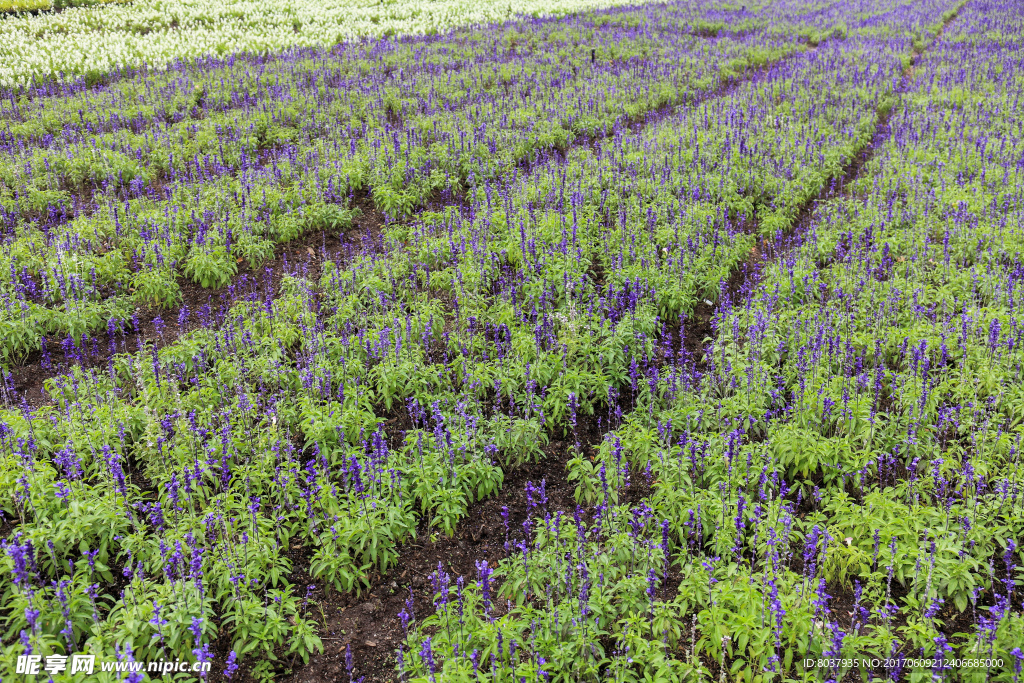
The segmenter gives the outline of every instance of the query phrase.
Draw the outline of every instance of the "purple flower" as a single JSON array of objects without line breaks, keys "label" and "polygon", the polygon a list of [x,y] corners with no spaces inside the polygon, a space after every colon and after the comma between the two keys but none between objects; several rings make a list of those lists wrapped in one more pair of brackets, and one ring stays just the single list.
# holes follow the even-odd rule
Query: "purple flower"
[{"label": "purple flower", "polygon": [[239,667],[236,662],[237,654],[235,651],[231,651],[228,656],[225,668],[223,673],[225,678],[230,680]]},{"label": "purple flower", "polygon": [[427,664],[430,674],[431,681],[436,681],[436,666],[433,653],[431,646],[431,638],[428,636],[423,642],[420,653],[422,660]]},{"label": "purple flower", "polygon": [[489,615],[489,610],[491,602],[490,585],[490,578],[493,572],[489,567],[487,561],[485,560],[476,562],[476,567],[478,572],[479,580],[478,586],[480,586],[485,615]]},{"label": "purple flower", "polygon": [[1009,651],[1014,657],[1014,683],[1018,683],[1021,676],[1021,667],[1024,666],[1024,652],[1018,646]]}]

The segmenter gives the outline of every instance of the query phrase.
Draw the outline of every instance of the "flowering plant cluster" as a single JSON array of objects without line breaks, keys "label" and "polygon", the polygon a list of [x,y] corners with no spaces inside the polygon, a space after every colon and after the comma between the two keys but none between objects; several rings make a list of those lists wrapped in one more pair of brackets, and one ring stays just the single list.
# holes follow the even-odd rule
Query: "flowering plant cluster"
[{"label": "flowering plant cluster", "polygon": [[0,107],[7,124],[0,131],[0,227],[8,236],[0,260],[6,306],[0,314],[0,357],[12,363],[62,344],[84,353],[97,333],[135,329],[133,310],[144,305],[175,307],[182,301],[180,277],[212,290],[229,284],[241,268],[257,269],[274,256],[277,246],[311,231],[349,229],[367,203],[390,216],[404,219],[428,205],[512,179],[534,158],[563,150],[578,140],[602,136],[660,109],[692,101],[727,83],[801,49],[795,40],[762,32],[707,41],[693,35],[675,7],[506,26],[481,40],[470,30],[432,41],[360,43],[331,52],[296,53],[277,60],[232,58],[220,63],[183,65],[149,78],[131,76],[103,89],[62,86],[32,99],[9,98]]},{"label": "flowering plant cluster", "polygon": [[[559,18],[572,13],[632,4],[626,0],[518,0],[508,3],[485,0],[420,0],[399,2],[375,0],[327,0],[319,2],[225,0],[0,0],[0,87],[29,87],[52,81],[79,78],[91,83],[102,80],[112,71],[158,68],[183,60],[217,58],[239,53],[267,55],[294,48],[323,48],[357,40],[417,36],[436,36],[462,26],[484,26],[486,31],[501,30],[501,26],[524,26],[523,19]],[[753,12],[741,17],[742,26],[734,25],[735,9],[727,3],[710,7],[695,0],[674,3],[676,20],[713,35],[729,20],[734,30],[767,25],[771,13],[777,10],[789,27],[807,37],[818,36],[820,26],[830,26],[831,9],[826,2],[799,7],[768,8],[757,17]],[[409,44],[425,45],[423,38],[414,38]]]},{"label": "flowering plant cluster", "polygon": [[[545,482],[527,484],[525,524],[502,528],[503,554],[480,558],[471,577],[439,565],[430,585],[431,611],[404,609],[397,673],[403,680],[843,680],[854,657],[879,658],[878,677],[952,679],[943,657],[1004,662],[954,672],[964,680],[1017,682],[1024,657],[1020,583],[1022,395],[1019,304],[1022,155],[1022,14],[1014,2],[931,0],[898,6],[879,0],[851,7],[811,2],[744,8],[678,3],[508,23],[486,36],[469,29],[442,36],[177,65],[156,73],[123,73],[102,88],[76,82],[13,94],[0,105],[4,400],[0,418],[3,656],[86,653],[125,660],[227,658],[226,678],[239,669],[268,680],[323,650],[312,602],[326,589],[359,595],[396,568],[404,545],[421,536],[453,537],[476,504],[501,492],[508,473],[563,443],[577,506],[561,510],[548,499]],[[350,248],[276,280],[261,267],[304,234],[337,235]],[[20,403],[8,369],[59,347],[72,362],[46,380],[47,405]],[[153,339],[125,343],[143,305],[161,308]],[[191,311],[181,293],[188,280],[222,298]],[[802,669],[811,654],[836,665]],[[383,217],[371,240],[363,217]]]},{"label": "flowering plant cluster", "polygon": [[131,0],[0,0],[0,16],[24,12],[36,12],[50,10],[55,10],[59,11],[69,7],[89,7],[109,3],[125,3]]}]

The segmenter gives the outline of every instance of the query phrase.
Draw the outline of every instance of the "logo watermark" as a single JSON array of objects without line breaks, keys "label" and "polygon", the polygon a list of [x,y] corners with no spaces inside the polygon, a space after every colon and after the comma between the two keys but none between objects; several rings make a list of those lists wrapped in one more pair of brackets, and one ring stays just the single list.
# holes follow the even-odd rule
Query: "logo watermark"
[{"label": "logo watermark", "polygon": [[112,660],[98,660],[94,654],[73,654],[69,657],[64,655],[20,655],[17,660],[16,673],[31,676],[43,674],[53,675],[61,673],[76,674],[92,674],[96,671],[126,673],[152,673],[161,674],[182,672],[197,673],[208,673],[211,669],[211,662],[193,662],[181,660],[157,660],[148,662]]}]

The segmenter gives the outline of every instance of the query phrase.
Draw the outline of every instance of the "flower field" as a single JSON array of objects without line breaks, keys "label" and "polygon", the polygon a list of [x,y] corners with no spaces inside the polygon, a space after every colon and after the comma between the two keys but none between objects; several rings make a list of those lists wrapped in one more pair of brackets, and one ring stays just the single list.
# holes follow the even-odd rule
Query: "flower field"
[{"label": "flower field", "polygon": [[327,0],[320,2],[297,2],[290,0],[7,0],[0,0],[0,11],[20,15],[0,21],[0,86],[37,84],[76,75],[94,83],[110,71],[164,66],[175,61],[224,56],[241,52],[267,54],[291,48],[330,46],[354,38],[412,34],[433,35],[467,24],[485,25],[528,15],[539,17],[625,4],[625,0],[518,0],[504,3],[481,0]]},{"label": "flower field", "polygon": [[[1024,8],[1012,0],[680,2],[631,6],[543,3],[514,15],[498,5],[369,3],[341,16],[342,4],[291,10],[299,26],[280,22],[284,6],[146,2],[0,18],[0,34],[65,31],[66,39],[0,77],[0,255],[2,399],[0,418],[0,677],[22,681],[17,658],[85,654],[123,663],[174,660],[212,664],[210,681],[913,681],[1020,682],[1024,663],[1024,531],[1022,294],[1024,233]],[[159,23],[182,11],[176,27],[212,35],[179,50]],[[77,673],[53,670],[53,680],[141,680],[155,674]],[[239,29],[214,28],[202,17],[238,10]],[[129,58],[102,44],[134,35]]]}]

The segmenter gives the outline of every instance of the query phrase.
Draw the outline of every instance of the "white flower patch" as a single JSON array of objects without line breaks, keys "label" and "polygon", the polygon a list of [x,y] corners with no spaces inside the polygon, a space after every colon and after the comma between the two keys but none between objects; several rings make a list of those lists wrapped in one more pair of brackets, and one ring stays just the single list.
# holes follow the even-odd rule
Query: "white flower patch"
[{"label": "white flower patch", "polygon": [[32,79],[79,75],[91,71],[106,72],[117,68],[145,64],[159,67],[176,60],[243,52],[272,52],[294,47],[327,46],[362,37],[433,33],[460,26],[504,21],[517,16],[552,16],[590,9],[629,4],[628,0],[518,0],[509,3],[486,0],[423,0],[403,2],[374,0],[139,0],[129,5],[111,4],[85,8],[70,8],[60,13],[20,14],[0,17],[0,86],[11,87],[30,83]]}]

